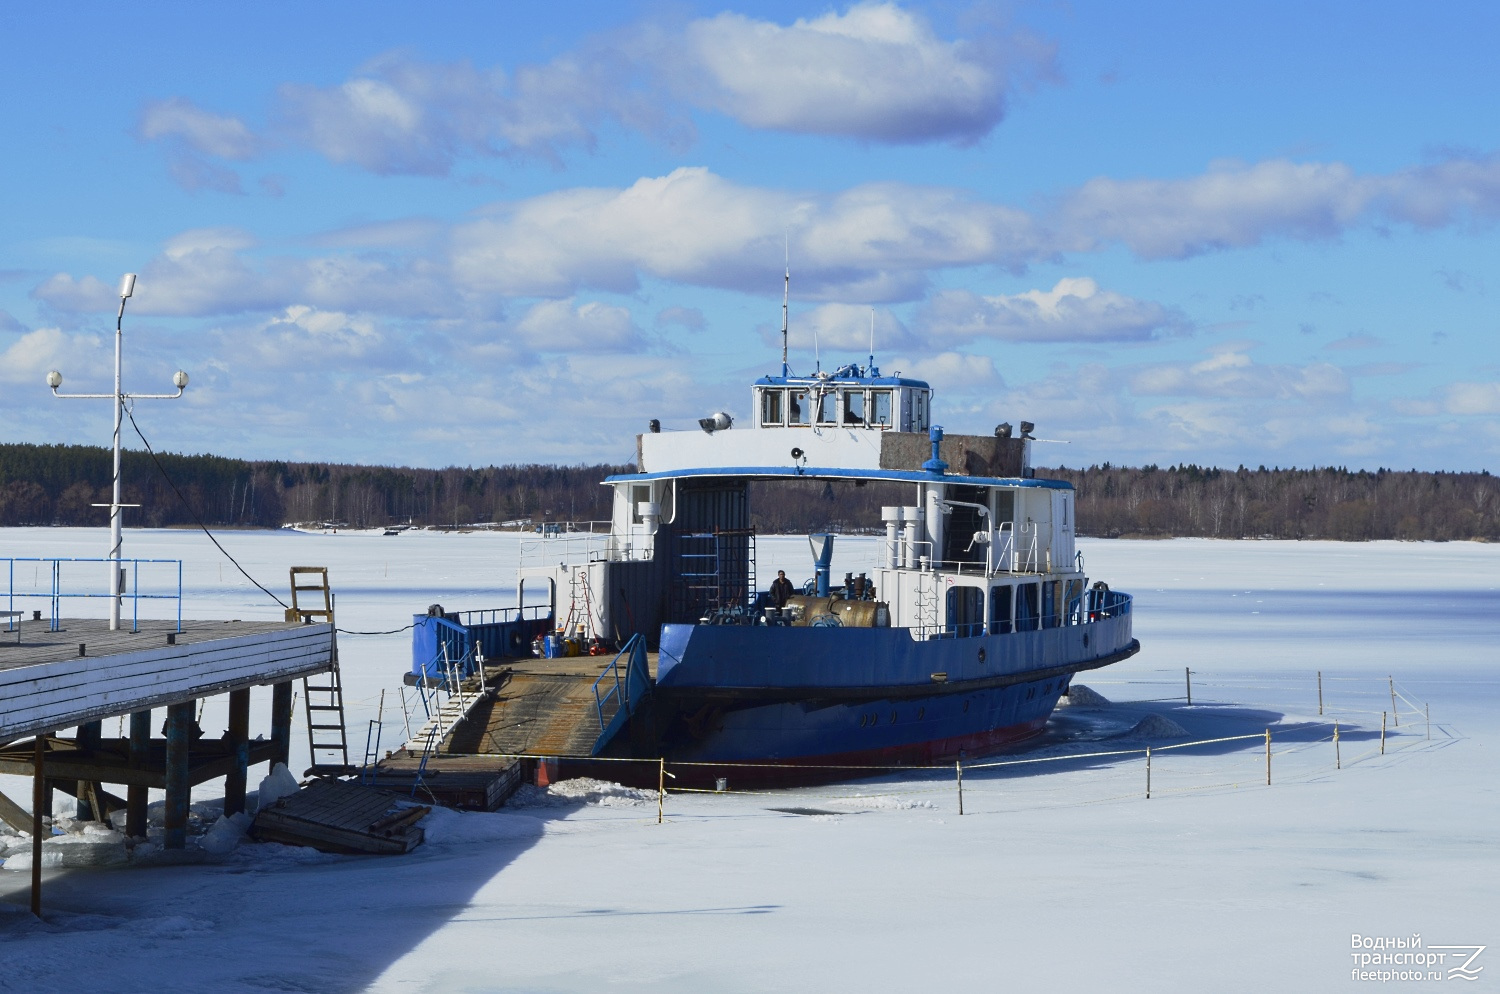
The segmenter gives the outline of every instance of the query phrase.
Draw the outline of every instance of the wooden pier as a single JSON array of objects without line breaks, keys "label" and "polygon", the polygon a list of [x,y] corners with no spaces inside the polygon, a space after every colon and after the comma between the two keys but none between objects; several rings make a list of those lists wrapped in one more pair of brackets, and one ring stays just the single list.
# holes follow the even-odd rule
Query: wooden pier
[{"label": "wooden pier", "polygon": [[[190,787],[225,776],[225,813],[244,811],[249,766],[289,760],[293,680],[336,670],[334,631],[331,623],[206,621],[142,621],[137,629],[110,630],[104,620],[60,619],[56,625],[36,618],[20,622],[18,641],[0,640],[0,772],[32,777],[37,786],[30,817],[11,799],[0,800],[0,816],[28,833],[50,812],[55,789],[79,798],[79,816],[104,821],[122,807],[126,812],[126,835],[144,837],[149,788],[166,791],[165,846],[184,847]],[[201,698],[228,693],[229,727],[222,737],[208,739],[196,725],[197,703]],[[270,686],[273,716],[268,738],[251,742],[249,722],[252,689]],[[129,715],[129,737],[104,738],[102,721]],[[153,711],[165,708],[165,737],[153,737]],[[128,795],[122,799],[106,790],[104,785],[123,785]],[[77,729],[71,738],[59,734],[69,728]]]}]

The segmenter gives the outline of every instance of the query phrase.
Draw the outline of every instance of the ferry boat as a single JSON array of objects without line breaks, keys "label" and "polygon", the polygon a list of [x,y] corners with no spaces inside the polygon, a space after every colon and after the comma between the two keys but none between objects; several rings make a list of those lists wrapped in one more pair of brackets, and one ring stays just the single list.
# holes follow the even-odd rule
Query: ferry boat
[{"label": "ferry boat", "polygon": [[[521,565],[518,599],[538,606],[499,613],[418,616],[414,637],[414,680],[441,678],[440,658],[561,656],[601,652],[616,658],[589,673],[599,726],[582,739],[589,754],[664,757],[670,762],[804,767],[929,764],[979,756],[1040,732],[1074,675],[1136,654],[1130,597],[1088,577],[1074,542],[1075,494],[1069,483],[1037,477],[1031,468],[1032,424],[999,425],[992,436],[949,434],[932,422],[933,389],[925,381],[882,374],[874,362],[793,376],[783,357],[781,372],[753,383],[748,427],[721,411],[688,430],[663,430],[657,421],[637,437],[637,472],[607,478],[614,497],[608,529],[570,558],[579,536],[544,537],[543,563]],[[868,567],[836,579],[831,565],[837,534],[811,535],[809,579],[784,600],[758,572],[751,499],[781,485],[808,480],[896,495],[881,511]]]}]

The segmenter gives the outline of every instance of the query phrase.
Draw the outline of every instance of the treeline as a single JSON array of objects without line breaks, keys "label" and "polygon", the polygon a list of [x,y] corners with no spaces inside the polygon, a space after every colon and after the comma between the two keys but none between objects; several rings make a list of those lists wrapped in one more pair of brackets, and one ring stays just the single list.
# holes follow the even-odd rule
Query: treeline
[{"label": "treeline", "polygon": [[1379,470],[1246,468],[1230,470],[1193,466],[1122,468],[1106,464],[1085,469],[1038,470],[1036,475],[1069,481],[1077,490],[1077,530],[1081,535],[1100,536],[1262,538],[1361,541],[1381,539],[1432,540],[1500,540],[1500,483],[1487,472],[1458,473]]},{"label": "treeline", "polygon": [[[122,452],[122,503],[142,505],[125,511],[127,524],[152,527],[193,524],[196,517],[214,526],[276,527],[289,522],[339,522],[358,529],[400,523],[448,527],[520,519],[585,520],[609,518],[610,491],[599,483],[605,475],[631,471],[629,466],[568,467],[519,465],[431,470],[318,463],[237,460],[208,455],[193,456],[158,454],[161,470],[146,452]],[[0,525],[92,525],[107,522],[107,509],[90,506],[111,501],[112,452],[99,446],[0,444]]]},{"label": "treeline", "polygon": [[[1194,466],[1123,468],[1107,464],[1083,469],[1039,469],[1036,475],[1069,481],[1077,490],[1077,532],[1084,536],[1198,537],[1362,540],[1500,540],[1500,484],[1488,474],[1346,469],[1207,469]],[[206,455],[158,455],[177,492],[146,452],[126,451],[122,456],[123,503],[142,505],[126,512],[128,524],[156,527],[192,524],[196,517],[213,526],[276,527],[289,522],[334,521],[359,529],[401,523],[442,527],[531,519],[535,522],[604,520],[610,516],[610,490],[599,483],[605,476],[633,471],[631,466],[567,466],[517,465],[433,470],[316,463],[245,461]],[[96,525],[105,523],[110,496],[111,453],[101,447],[0,444],[0,525]],[[751,485],[752,522],[760,532],[791,534],[822,530],[880,530],[880,506],[911,503],[909,484],[799,481]]]}]

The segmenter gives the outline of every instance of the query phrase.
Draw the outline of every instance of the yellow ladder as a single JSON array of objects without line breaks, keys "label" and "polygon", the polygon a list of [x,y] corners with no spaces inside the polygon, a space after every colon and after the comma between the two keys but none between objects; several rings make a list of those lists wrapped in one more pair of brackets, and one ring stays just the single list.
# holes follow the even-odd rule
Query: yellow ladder
[{"label": "yellow ladder", "polygon": [[[304,697],[307,716],[311,764],[305,776],[345,776],[358,772],[349,762],[343,698],[335,630],[332,634],[332,668],[326,673],[304,678]],[[318,621],[334,624],[334,602],[326,567],[294,566],[290,568],[292,606],[286,610],[286,621],[308,624]],[[312,594],[308,606],[303,607],[303,594]]]}]

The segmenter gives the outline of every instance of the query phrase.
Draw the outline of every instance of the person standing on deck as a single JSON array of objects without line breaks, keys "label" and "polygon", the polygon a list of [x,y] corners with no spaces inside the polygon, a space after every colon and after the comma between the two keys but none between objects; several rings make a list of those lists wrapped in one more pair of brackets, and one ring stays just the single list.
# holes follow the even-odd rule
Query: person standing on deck
[{"label": "person standing on deck", "polygon": [[794,588],[792,584],[787,578],[784,570],[779,570],[777,577],[770,586],[769,593],[771,602],[778,612],[783,610],[788,600],[794,594]]}]

